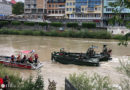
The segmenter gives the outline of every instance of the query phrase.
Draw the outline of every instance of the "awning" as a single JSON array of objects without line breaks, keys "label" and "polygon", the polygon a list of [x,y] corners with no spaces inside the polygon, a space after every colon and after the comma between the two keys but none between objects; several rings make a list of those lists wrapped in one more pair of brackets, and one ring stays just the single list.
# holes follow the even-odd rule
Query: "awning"
[{"label": "awning", "polygon": [[66,14],[50,14],[46,16],[50,16],[52,17],[55,16],[53,17],[60,16],[64,16]]}]

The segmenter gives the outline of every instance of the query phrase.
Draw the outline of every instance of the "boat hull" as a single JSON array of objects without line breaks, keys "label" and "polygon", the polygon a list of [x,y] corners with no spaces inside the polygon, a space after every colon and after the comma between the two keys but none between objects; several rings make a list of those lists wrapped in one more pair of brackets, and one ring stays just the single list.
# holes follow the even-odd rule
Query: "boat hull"
[{"label": "boat hull", "polygon": [[7,56],[0,56],[0,64],[1,64],[5,66],[16,68],[30,69],[35,69],[33,70],[41,68],[43,65],[42,63],[38,62],[37,64],[25,63],[11,62],[10,58],[11,60],[11,58]]},{"label": "boat hull", "polygon": [[83,58],[85,57],[81,58],[83,57],[79,58],[78,54],[73,55],[75,54],[63,55],[59,55],[58,56],[59,52],[56,53],[53,53],[52,56],[52,60],[63,64],[72,64],[81,65],[94,66],[99,66],[100,65],[99,62],[99,58],[94,58],[96,57],[90,58]]}]

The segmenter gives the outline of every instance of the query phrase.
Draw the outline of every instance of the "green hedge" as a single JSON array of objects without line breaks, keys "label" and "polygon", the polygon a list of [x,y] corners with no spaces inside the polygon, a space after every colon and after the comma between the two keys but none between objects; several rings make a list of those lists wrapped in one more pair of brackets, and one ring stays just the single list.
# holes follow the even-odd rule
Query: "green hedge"
[{"label": "green hedge", "polygon": [[33,26],[37,23],[33,22],[24,22],[24,25],[31,26]]},{"label": "green hedge", "polygon": [[8,25],[9,23],[9,21],[0,21],[0,25]]},{"label": "green hedge", "polygon": [[85,28],[96,28],[96,23],[82,23],[82,27]]},{"label": "green hedge", "polygon": [[39,22],[38,25],[43,26],[47,26],[49,24],[45,22]]},{"label": "green hedge", "polygon": [[52,22],[50,25],[54,27],[60,27],[64,25],[60,22]]},{"label": "green hedge", "polygon": [[20,25],[22,23],[19,21],[12,21],[11,24],[14,25]]},{"label": "green hedge", "polygon": [[69,27],[75,28],[78,27],[78,23],[67,23],[66,26]]}]

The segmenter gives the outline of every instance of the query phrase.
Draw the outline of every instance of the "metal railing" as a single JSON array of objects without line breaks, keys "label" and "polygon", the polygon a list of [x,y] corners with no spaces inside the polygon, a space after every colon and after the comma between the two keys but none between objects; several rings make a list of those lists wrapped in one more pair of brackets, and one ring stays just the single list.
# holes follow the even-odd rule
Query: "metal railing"
[{"label": "metal railing", "polygon": [[65,78],[65,90],[77,90],[69,81],[69,80]]}]

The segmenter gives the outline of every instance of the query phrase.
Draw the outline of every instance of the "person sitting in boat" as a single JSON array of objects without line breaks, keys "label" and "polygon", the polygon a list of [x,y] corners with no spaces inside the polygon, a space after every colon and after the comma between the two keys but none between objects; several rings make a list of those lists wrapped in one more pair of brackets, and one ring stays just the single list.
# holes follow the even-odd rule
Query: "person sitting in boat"
[{"label": "person sitting in boat", "polygon": [[25,62],[27,58],[25,54],[23,58],[21,61],[21,63],[24,63]]},{"label": "person sitting in boat", "polygon": [[90,47],[87,52],[87,54],[90,58],[91,57],[95,55],[95,53],[94,49]]},{"label": "person sitting in boat", "polygon": [[17,61],[19,63],[21,59],[21,57],[22,56],[18,55],[16,63]]},{"label": "person sitting in boat", "polygon": [[38,54],[35,54],[34,57],[35,58],[34,62],[37,63],[38,59]]},{"label": "person sitting in boat", "polygon": [[11,62],[14,62],[15,56],[13,54],[11,57]]},{"label": "person sitting in boat", "polygon": [[60,51],[59,55],[64,55],[65,53],[64,48],[61,48]]},{"label": "person sitting in boat", "polygon": [[29,62],[32,63],[33,63],[33,60],[31,55],[28,59]]}]

